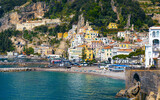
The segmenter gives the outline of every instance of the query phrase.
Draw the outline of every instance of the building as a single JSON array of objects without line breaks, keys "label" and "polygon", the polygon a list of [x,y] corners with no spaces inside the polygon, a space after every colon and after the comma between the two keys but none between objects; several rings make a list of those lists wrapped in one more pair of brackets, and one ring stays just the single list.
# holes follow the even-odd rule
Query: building
[{"label": "building", "polygon": [[120,31],[117,33],[117,37],[121,38],[125,38],[125,31]]},{"label": "building", "polygon": [[40,45],[42,46],[34,47],[34,53],[42,54],[40,55],[42,56],[46,56],[54,54],[53,53],[53,48],[50,47],[46,45]]},{"label": "building", "polygon": [[104,46],[104,44],[101,40],[99,41],[91,41],[91,48],[95,49],[95,48]]},{"label": "building", "polygon": [[84,48],[80,47],[76,47],[78,48],[69,48],[68,50],[69,56],[69,60],[74,61],[80,62],[79,61],[81,60],[82,56],[82,49]]},{"label": "building", "polygon": [[67,39],[68,35],[68,32],[66,32],[63,34],[63,38]]},{"label": "building", "polygon": [[153,65],[157,65],[157,62],[156,61],[159,55],[160,47],[160,27],[150,27],[149,30],[149,44],[146,45],[145,50],[145,60],[146,58],[145,62],[145,66],[148,67],[152,66]]},{"label": "building", "polygon": [[18,53],[14,52],[10,52],[12,51],[8,52],[7,53],[7,57],[10,58],[17,57],[18,55]]},{"label": "building", "polygon": [[129,42],[123,42],[119,44],[119,47],[122,48],[131,48],[132,44]]},{"label": "building", "polygon": [[45,25],[54,24],[58,24],[62,21],[61,20],[57,18],[58,19],[45,19],[39,20],[29,21],[23,22],[25,23],[16,24],[16,30],[22,31],[25,30],[31,30],[36,27],[38,26]]},{"label": "building", "polygon": [[91,48],[86,48],[85,51],[86,57],[85,61],[89,61],[93,60],[93,49]]},{"label": "building", "polygon": [[94,52],[94,56],[96,60],[100,61],[101,59],[101,51],[102,47],[99,47],[95,48],[93,52]]},{"label": "building", "polygon": [[57,35],[58,39],[62,39],[63,37],[63,33],[58,33],[58,37]]},{"label": "building", "polygon": [[95,39],[98,35],[99,34],[98,31],[91,30],[87,30],[85,35],[85,39],[87,43],[89,43]]},{"label": "building", "polygon": [[84,33],[80,32],[82,33],[75,34],[72,40],[71,41],[71,47],[76,47],[85,43],[84,37]]},{"label": "building", "polygon": [[120,49],[118,50],[117,51],[117,55],[128,55],[132,52],[134,51],[131,49]]},{"label": "building", "polygon": [[109,43],[112,41],[107,38],[108,37],[103,37],[99,38],[97,37],[93,40],[97,41],[101,41],[100,40],[104,43],[104,45],[110,44]]},{"label": "building", "polygon": [[117,29],[118,28],[116,23],[109,23],[108,28],[109,29]]},{"label": "building", "polygon": [[112,47],[110,46],[105,46],[107,47],[103,47],[101,50],[101,61],[109,61],[107,62],[111,63],[112,55]]}]

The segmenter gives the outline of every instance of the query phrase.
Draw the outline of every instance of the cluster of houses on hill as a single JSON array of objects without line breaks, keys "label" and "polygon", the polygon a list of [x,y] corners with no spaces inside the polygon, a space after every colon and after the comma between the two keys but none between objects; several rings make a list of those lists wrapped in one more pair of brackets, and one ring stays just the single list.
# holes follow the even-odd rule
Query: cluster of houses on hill
[{"label": "cluster of houses on hill", "polygon": [[[130,53],[135,51],[140,48],[144,50],[145,48],[145,44],[148,44],[148,35],[144,33],[140,33],[132,31],[122,31],[118,32],[116,37],[120,38],[124,38],[124,41],[122,42],[117,41],[113,39],[114,36],[107,38],[109,37],[104,37],[99,35],[101,34],[97,31],[92,29],[90,25],[89,25],[87,21],[85,26],[80,28],[79,31],[76,31],[77,26],[75,25],[73,25],[73,27],[68,33],[67,39],[70,39],[71,41],[71,46],[72,47],[68,48],[69,60],[74,61],[82,61],[83,56],[85,55],[85,61],[92,61],[93,59],[97,60],[101,62],[105,61],[106,62],[111,63],[116,62],[111,58],[117,55],[127,55]],[[116,29],[117,28],[116,24],[110,23],[112,24],[109,24],[108,28],[112,28]],[[143,62],[143,60],[140,61]]]},{"label": "cluster of houses on hill", "polygon": [[[69,40],[70,42],[70,46],[68,49],[68,58],[70,61],[74,61],[78,62],[83,60],[85,61],[89,61],[96,60],[101,62],[116,63],[120,62],[119,63],[125,62],[126,63],[131,62],[135,63],[133,62],[145,63],[146,67],[157,64],[157,60],[159,56],[159,52],[160,50],[159,46],[160,36],[159,31],[160,33],[160,27],[150,27],[149,31],[149,35],[148,32],[136,32],[132,29],[133,30],[119,31],[116,35],[108,35],[107,37],[103,37],[98,31],[93,29],[89,24],[90,23],[86,22],[86,25],[77,30],[77,25],[73,25],[71,29],[67,32],[63,33],[58,33],[57,35],[57,39],[62,39]],[[46,56],[54,54],[54,48],[48,45],[44,45],[34,46],[32,44],[28,44],[28,43],[29,42],[22,38],[18,37],[12,37],[11,39],[15,46],[18,53],[22,53],[25,46],[32,47],[34,48],[34,52],[43,56]],[[145,51],[145,56],[135,57],[134,56],[132,60],[126,59],[119,59],[113,60],[113,57],[117,55],[129,55],[130,53],[135,51],[140,48]],[[27,25],[31,22],[27,22],[17,26],[17,30],[23,30],[24,28],[29,29],[29,30],[33,28],[32,25]],[[110,29],[118,29],[117,24],[113,23],[110,23],[107,28]],[[48,22],[49,23],[59,22],[59,20],[47,21],[49,20],[42,20],[42,21],[45,26]],[[123,39],[123,41],[119,41],[115,39],[115,37],[121,39]],[[34,26],[38,25],[39,24],[35,24]],[[13,53],[8,53],[11,54]]]}]

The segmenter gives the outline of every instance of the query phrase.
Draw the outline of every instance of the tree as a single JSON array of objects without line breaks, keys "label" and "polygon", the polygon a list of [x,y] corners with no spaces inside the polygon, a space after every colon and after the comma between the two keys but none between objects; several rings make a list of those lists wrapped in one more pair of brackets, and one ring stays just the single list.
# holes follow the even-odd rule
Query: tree
[{"label": "tree", "polygon": [[85,49],[84,47],[82,50],[82,61],[84,62],[86,58]]},{"label": "tree", "polygon": [[24,51],[27,55],[34,54],[34,49],[31,47],[24,49]]}]

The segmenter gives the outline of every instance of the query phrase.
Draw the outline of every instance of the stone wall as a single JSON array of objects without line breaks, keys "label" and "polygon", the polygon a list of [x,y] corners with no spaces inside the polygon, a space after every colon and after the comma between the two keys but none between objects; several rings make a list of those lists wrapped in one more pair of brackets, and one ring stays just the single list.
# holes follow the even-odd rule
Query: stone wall
[{"label": "stone wall", "polygon": [[154,94],[155,99],[156,98],[160,91],[160,70],[126,70],[126,89],[135,85],[134,82],[135,78],[133,77],[137,74],[139,76],[139,80],[141,84],[141,90],[140,92],[147,95],[148,97],[151,92],[155,93]]}]

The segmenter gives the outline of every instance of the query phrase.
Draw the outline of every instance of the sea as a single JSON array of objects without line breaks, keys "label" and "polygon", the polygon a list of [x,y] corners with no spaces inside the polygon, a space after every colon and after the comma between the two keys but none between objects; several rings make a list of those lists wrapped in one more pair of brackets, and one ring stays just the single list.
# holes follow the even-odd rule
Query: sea
[{"label": "sea", "polygon": [[[124,98],[115,98],[116,93],[120,90],[125,88],[125,81],[123,80],[114,79],[102,76],[91,75],[85,74],[76,73],[56,72],[0,72],[0,100],[127,100]],[[8,65],[4,66],[1,65],[0,67],[12,67],[11,65],[9,66]]]}]

